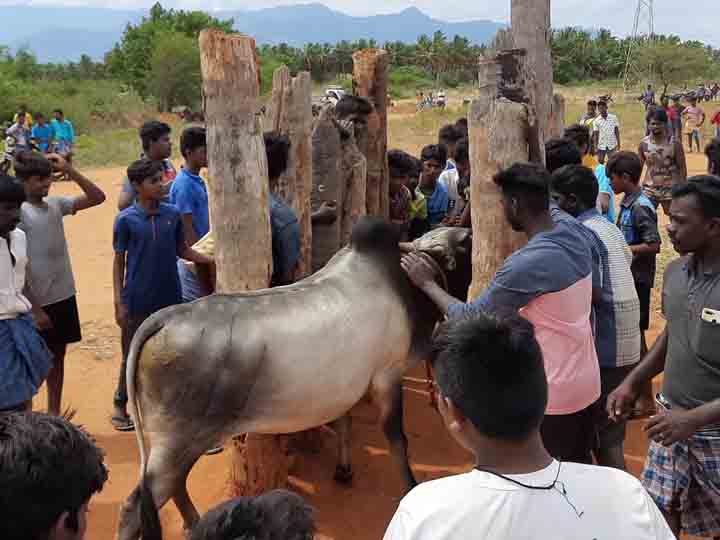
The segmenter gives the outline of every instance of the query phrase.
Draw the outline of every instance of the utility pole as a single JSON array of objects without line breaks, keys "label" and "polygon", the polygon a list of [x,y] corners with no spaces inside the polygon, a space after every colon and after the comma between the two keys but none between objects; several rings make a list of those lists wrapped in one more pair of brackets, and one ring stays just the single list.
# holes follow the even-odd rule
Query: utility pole
[{"label": "utility pole", "polygon": [[649,80],[653,75],[648,67],[639,65],[636,57],[640,46],[645,42],[651,41],[655,37],[654,22],[654,0],[638,0],[635,14],[632,34],[628,43],[625,68],[624,73],[624,88],[627,92],[637,81],[647,77]]}]

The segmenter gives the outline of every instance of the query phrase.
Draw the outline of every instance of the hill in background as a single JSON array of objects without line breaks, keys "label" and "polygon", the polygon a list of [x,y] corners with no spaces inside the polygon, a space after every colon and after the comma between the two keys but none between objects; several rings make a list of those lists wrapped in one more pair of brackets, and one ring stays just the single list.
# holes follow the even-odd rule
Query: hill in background
[{"label": "hill in background", "polygon": [[[399,13],[366,17],[354,17],[331,9],[321,4],[316,3],[269,8],[252,11],[226,11],[212,12],[213,16],[223,19],[233,18],[235,30],[254,36],[260,44],[287,43],[294,46],[301,46],[307,42],[334,43],[344,40],[374,39],[379,43],[390,41],[414,42],[422,34],[430,35],[439,30],[451,38],[455,35],[462,35],[475,44],[488,43],[503,24],[484,20],[461,22],[446,22],[431,18],[416,8],[408,8]],[[76,7],[58,8],[54,7],[0,6],[0,20],[4,21],[0,43],[15,49],[26,46],[37,55],[38,61],[59,63],[78,60],[83,53],[98,61],[118,42],[127,24],[137,22],[145,15],[145,11]]]}]

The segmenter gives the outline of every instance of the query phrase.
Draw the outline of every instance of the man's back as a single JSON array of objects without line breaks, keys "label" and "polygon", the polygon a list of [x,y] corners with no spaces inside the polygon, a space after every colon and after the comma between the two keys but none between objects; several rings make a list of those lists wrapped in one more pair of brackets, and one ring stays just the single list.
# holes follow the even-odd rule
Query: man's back
[{"label": "man's back", "polygon": [[476,470],[463,474],[421,484],[403,499],[385,535],[385,540],[432,540],[478,538],[485,540],[516,539],[590,540],[595,539],[669,540],[674,538],[664,519],[637,479],[624,472],[609,468],[553,461],[546,469],[529,474],[500,476]]}]

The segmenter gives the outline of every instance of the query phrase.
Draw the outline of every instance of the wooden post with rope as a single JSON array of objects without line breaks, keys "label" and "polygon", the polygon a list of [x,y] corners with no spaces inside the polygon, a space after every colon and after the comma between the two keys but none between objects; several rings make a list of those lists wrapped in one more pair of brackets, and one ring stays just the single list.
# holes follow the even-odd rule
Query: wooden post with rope
[{"label": "wooden post with rope", "polygon": [[[266,157],[259,114],[259,70],[254,39],[241,35],[231,35],[215,30],[203,30],[199,39],[208,140],[208,167],[212,180],[209,184],[211,211],[211,228],[214,234],[218,292],[239,292],[264,288],[269,285],[272,269],[271,235],[268,206],[269,186]],[[282,437],[248,435],[245,441],[234,439],[229,451],[231,490],[233,494],[254,495],[273,488],[286,486],[287,476],[286,442]]]}]

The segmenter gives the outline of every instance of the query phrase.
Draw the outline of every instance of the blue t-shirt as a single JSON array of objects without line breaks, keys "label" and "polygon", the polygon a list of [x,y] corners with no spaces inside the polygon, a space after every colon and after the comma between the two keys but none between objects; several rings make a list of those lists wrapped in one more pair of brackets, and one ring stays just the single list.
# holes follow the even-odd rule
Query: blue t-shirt
[{"label": "blue t-shirt", "polygon": [[279,279],[295,267],[300,257],[300,227],[296,216],[293,210],[273,194],[270,194],[270,220],[272,240],[273,274],[271,281],[271,286],[277,285]]},{"label": "blue t-shirt", "polygon": [[198,238],[201,238],[207,234],[209,230],[209,215],[208,196],[206,184],[200,176],[192,174],[185,167],[176,177],[172,184],[170,191],[170,203],[176,206],[182,215],[191,214],[193,222],[193,228]]},{"label": "blue t-shirt", "polygon": [[139,205],[135,204],[125,209],[117,216],[114,227],[113,242],[115,253],[127,253],[125,282],[122,293],[122,299],[131,315],[144,315],[153,313],[165,307],[181,303],[182,298],[176,260],[186,246],[180,212],[173,206],[161,202],[156,213],[150,215]]},{"label": "blue t-shirt", "polygon": [[449,208],[449,194],[446,186],[442,183],[438,181],[434,191],[430,196],[420,190],[425,196],[427,200],[428,218],[430,228],[439,225],[446,216]]},{"label": "blue t-shirt", "polygon": [[605,165],[598,165],[595,171],[595,175],[597,179],[599,187],[599,193],[603,193],[608,194],[610,199],[607,213],[603,213],[603,216],[615,225],[615,195],[609,178],[606,174]]},{"label": "blue t-shirt", "polygon": [[44,126],[36,125],[31,129],[31,137],[36,143],[40,150],[44,152],[48,150],[49,146],[52,141],[54,137],[54,131],[53,127],[49,124],[42,125]]}]

